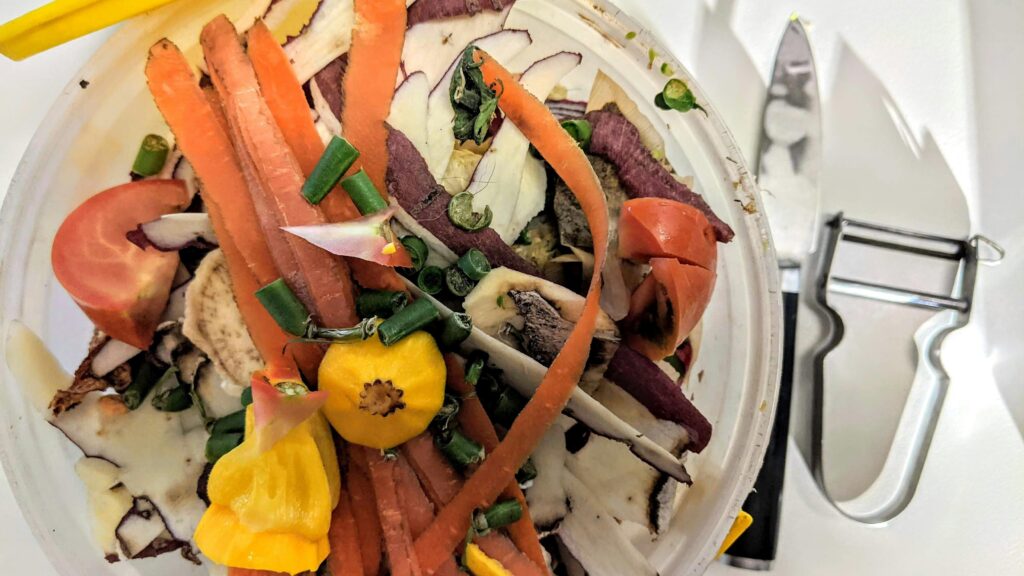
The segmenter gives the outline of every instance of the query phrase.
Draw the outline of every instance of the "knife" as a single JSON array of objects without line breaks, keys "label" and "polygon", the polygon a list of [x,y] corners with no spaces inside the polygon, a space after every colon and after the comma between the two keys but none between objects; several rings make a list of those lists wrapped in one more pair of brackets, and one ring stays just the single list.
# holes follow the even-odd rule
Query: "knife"
[{"label": "knife", "polygon": [[763,205],[769,221],[778,260],[783,301],[783,344],[782,371],[774,424],[764,461],[753,491],[742,508],[754,517],[754,523],[728,550],[725,561],[734,566],[757,570],[769,570],[777,549],[791,400],[801,267],[813,247],[819,218],[819,180],[821,161],[821,128],[817,73],[806,30],[795,16],[788,23],[779,45],[762,118],[762,131],[758,161],[758,183],[762,190]]}]

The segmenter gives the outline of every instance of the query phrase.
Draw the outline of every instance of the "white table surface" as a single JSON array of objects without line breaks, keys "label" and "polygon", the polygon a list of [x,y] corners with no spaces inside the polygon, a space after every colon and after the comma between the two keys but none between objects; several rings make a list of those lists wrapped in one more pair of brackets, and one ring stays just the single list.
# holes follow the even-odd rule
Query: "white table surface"
[{"label": "white table surface", "polygon": [[[1017,0],[860,0],[794,0],[786,2],[755,0],[616,0],[629,13],[659,34],[696,76],[730,126],[749,160],[755,149],[764,84],[785,19],[794,11],[809,22],[822,81],[826,133],[824,203],[828,210],[843,208],[859,216],[951,234],[983,232],[1006,246],[1009,254],[1001,267],[982,269],[972,324],[949,338],[942,352],[952,384],[915,501],[900,517],[884,526],[862,527],[842,518],[821,498],[796,445],[791,441],[779,558],[772,573],[797,576],[883,574],[905,575],[1020,574],[1024,565],[1024,385],[1024,301],[1018,296],[1024,273],[1019,254],[1024,247],[1022,187],[1016,175],[1024,150],[1024,42],[1024,2]],[[0,59],[2,130],[0,141],[0,199],[35,129],[58,94],[106,36],[100,32],[19,64]],[[46,576],[54,573],[25,524],[5,480],[0,482],[0,573]],[[38,5],[42,0],[6,0],[0,4],[0,22]],[[742,572],[716,564],[709,573],[719,576]]]}]

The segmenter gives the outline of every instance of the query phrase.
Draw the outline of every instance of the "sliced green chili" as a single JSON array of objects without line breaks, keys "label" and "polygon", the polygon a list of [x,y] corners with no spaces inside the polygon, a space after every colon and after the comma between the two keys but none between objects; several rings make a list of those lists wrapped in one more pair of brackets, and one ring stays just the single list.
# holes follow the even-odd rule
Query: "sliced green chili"
[{"label": "sliced green chili", "polygon": [[520,468],[516,474],[516,482],[522,487],[528,487],[538,475],[537,469],[531,459],[527,459],[525,463]]},{"label": "sliced green chili", "polygon": [[132,166],[132,172],[140,176],[146,177],[158,174],[163,168],[166,163],[170,148],[169,144],[166,139],[161,136],[153,134],[150,134],[144,137]]},{"label": "sliced green chili", "polygon": [[465,369],[465,382],[471,386],[475,387],[479,380],[487,361],[487,357],[486,353],[480,352],[474,352],[467,361]]},{"label": "sliced green chili", "polygon": [[256,297],[281,328],[287,333],[297,336],[305,335],[310,316],[309,312],[287,284],[282,277],[256,291]]},{"label": "sliced green chili", "polygon": [[461,313],[454,313],[445,319],[438,339],[440,344],[443,348],[452,349],[456,347],[470,336],[472,329],[472,320],[469,314]]},{"label": "sliced green chili", "polygon": [[412,333],[426,327],[440,318],[440,312],[427,298],[419,298],[379,325],[378,331],[381,342],[387,346],[392,345]]},{"label": "sliced green chili", "polygon": [[482,462],[486,455],[484,447],[478,443],[470,439],[455,428],[435,437],[435,442],[448,459],[461,469]]},{"label": "sliced green chili", "polygon": [[139,367],[127,389],[122,394],[122,398],[125,404],[129,409],[134,410],[141,406],[146,397],[164,374],[166,370],[149,361],[144,361]]},{"label": "sliced green chili", "polygon": [[668,110],[670,109],[682,112],[686,112],[693,109],[703,109],[697,104],[695,96],[686,83],[679,79],[673,78],[667,82],[662,92],[655,97],[655,104],[660,108]]},{"label": "sliced green chili", "polygon": [[422,269],[425,265],[429,255],[429,249],[424,241],[418,237],[411,235],[401,237],[400,241],[406,249],[410,256],[413,264],[413,269],[418,271]]},{"label": "sliced green chili", "polygon": [[246,411],[243,409],[218,419],[215,421],[210,432],[213,435],[222,434],[232,432],[244,432],[245,427]]},{"label": "sliced green chili", "polygon": [[360,323],[352,327],[332,328],[324,328],[309,324],[302,340],[329,343],[362,341],[367,339],[374,335],[377,331],[378,325],[378,319],[376,316],[363,319]]},{"label": "sliced green chili", "polygon": [[491,266],[489,261],[484,253],[477,248],[471,248],[457,260],[457,267],[467,276],[472,280],[477,281],[482,280],[491,270]]},{"label": "sliced green chili", "polygon": [[241,403],[243,407],[247,407],[253,403],[252,388],[248,387],[243,390],[240,399]]},{"label": "sliced green chili", "polygon": [[344,138],[334,136],[329,143],[314,169],[302,187],[302,194],[311,204],[318,205],[338,183],[359,156],[359,152]]},{"label": "sliced green chili", "polygon": [[492,407],[492,418],[497,422],[506,428],[511,426],[514,421],[526,404],[526,400],[519,394],[509,387],[505,387],[496,397]]},{"label": "sliced green chili", "polygon": [[158,410],[166,412],[180,412],[192,406],[193,400],[190,391],[190,387],[182,383],[177,377],[178,369],[173,367],[167,370],[154,387],[154,394],[151,400],[153,406]]},{"label": "sliced green chili", "polygon": [[473,521],[473,526],[476,531],[481,534],[485,534],[492,530],[500,528],[514,523],[521,519],[523,512],[521,504],[516,500],[507,500],[496,503],[486,510],[477,512],[474,516]]},{"label": "sliced green chili", "polygon": [[580,146],[584,150],[588,150],[592,136],[592,126],[589,121],[582,119],[571,119],[561,122],[561,126],[567,131]]},{"label": "sliced green chili", "polygon": [[348,193],[356,207],[362,215],[367,215],[376,213],[387,209],[388,205],[374,185],[365,171],[361,169],[356,173],[343,179],[341,182],[343,189]]},{"label": "sliced green chili", "polygon": [[386,318],[397,312],[403,308],[408,304],[408,293],[399,291],[368,290],[363,292],[357,297],[356,306],[357,314],[362,318],[376,317]]},{"label": "sliced green chili", "polygon": [[474,288],[475,284],[457,265],[451,265],[445,271],[445,283],[449,291],[454,295],[458,297],[465,297]]},{"label": "sliced green chili", "polygon": [[425,266],[417,276],[417,286],[425,293],[431,295],[439,294],[444,289],[445,277],[444,272],[441,268],[434,266]]},{"label": "sliced green chili", "polygon": [[454,225],[464,230],[473,232],[481,230],[490,226],[493,218],[493,214],[489,206],[485,206],[483,213],[473,212],[473,194],[466,192],[462,192],[453,197],[450,201],[448,205],[447,211],[449,218]]},{"label": "sliced green chili", "polygon": [[207,442],[205,451],[207,460],[210,464],[214,463],[226,454],[238,446],[243,441],[243,434],[238,432],[230,432],[228,433],[211,435]]}]

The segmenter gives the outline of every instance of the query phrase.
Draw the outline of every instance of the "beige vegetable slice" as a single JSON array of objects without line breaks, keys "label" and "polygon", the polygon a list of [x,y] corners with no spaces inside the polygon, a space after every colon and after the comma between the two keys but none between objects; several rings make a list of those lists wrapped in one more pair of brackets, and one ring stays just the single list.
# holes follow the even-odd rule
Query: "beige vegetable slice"
[{"label": "beige vegetable slice", "polygon": [[183,332],[186,337],[209,357],[221,374],[230,379],[238,386],[247,386],[253,372],[262,369],[263,362],[245,326],[244,321],[233,296],[230,278],[225,258],[220,250],[214,250],[205,257],[196,271],[195,277],[189,286],[186,298],[186,309]]}]

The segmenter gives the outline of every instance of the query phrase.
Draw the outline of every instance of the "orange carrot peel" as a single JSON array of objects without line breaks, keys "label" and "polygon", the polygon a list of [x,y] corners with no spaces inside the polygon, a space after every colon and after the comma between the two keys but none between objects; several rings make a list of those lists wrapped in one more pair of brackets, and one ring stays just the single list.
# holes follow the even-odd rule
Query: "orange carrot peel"
[{"label": "orange carrot peel", "polygon": [[[599,309],[601,274],[594,273],[580,317],[559,354],[553,362],[532,398],[516,419],[505,438],[467,481],[463,489],[438,515],[436,521],[416,540],[415,553],[425,573],[432,574],[464,539],[473,511],[490,505],[513,480],[517,471],[561,412],[582,375],[588,355]],[[585,213],[593,238],[595,250],[595,270],[603,270],[607,255],[608,235],[608,215],[604,191],[585,154],[543,104],[528,92],[510,73],[487,54],[478,50],[475,55],[487,84],[503,87],[498,104],[506,116],[528,139],[573,192]]]}]

